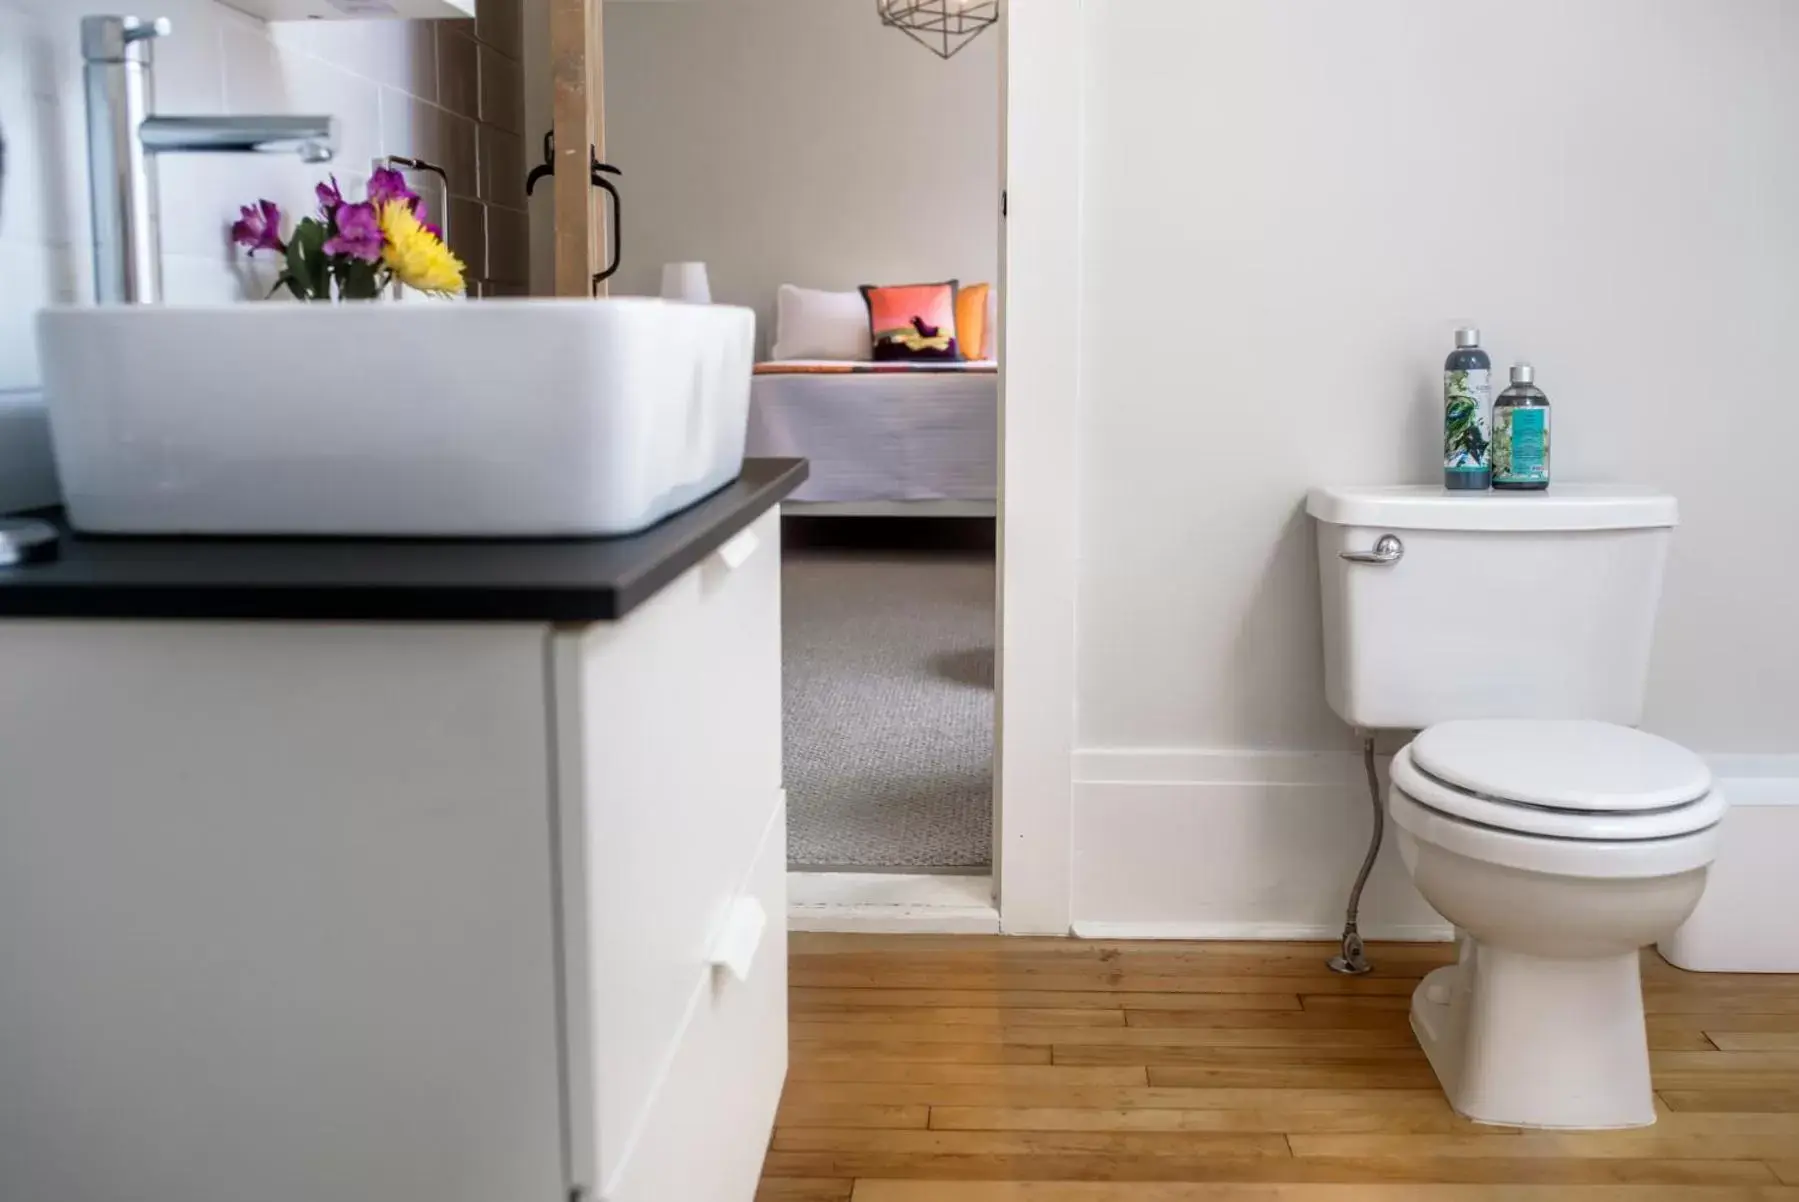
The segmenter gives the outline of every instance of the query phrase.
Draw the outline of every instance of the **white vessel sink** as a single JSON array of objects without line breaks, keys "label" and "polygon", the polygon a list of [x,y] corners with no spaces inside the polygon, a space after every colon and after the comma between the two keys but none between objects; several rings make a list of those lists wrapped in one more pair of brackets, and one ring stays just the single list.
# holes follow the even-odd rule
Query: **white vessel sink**
[{"label": "white vessel sink", "polygon": [[619,535],[634,532],[726,485],[742,470],[755,320],[749,309],[623,299],[322,304],[268,303],[199,308],[154,306],[50,309],[40,315],[38,332],[55,459],[70,520],[81,531],[124,534],[297,535],[518,537]]}]

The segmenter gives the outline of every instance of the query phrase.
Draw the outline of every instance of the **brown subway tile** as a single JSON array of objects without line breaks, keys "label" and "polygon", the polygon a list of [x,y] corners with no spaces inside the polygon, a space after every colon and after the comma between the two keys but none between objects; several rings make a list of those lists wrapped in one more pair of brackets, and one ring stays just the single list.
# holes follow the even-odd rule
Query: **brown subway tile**
[{"label": "brown subway tile", "polygon": [[486,276],[490,280],[504,283],[523,284],[529,281],[529,217],[525,211],[490,205],[487,209]]},{"label": "brown subway tile", "polygon": [[522,60],[523,50],[522,6],[519,0],[480,0],[475,23],[475,35],[477,39],[515,61]]},{"label": "brown subway tile", "polygon": [[479,117],[479,45],[473,39],[440,27],[437,40],[438,78],[438,101],[445,108],[461,116],[472,118]]},{"label": "brown subway tile", "polygon": [[522,73],[518,64],[486,46],[481,46],[479,54],[479,117],[482,122],[514,133],[523,134],[523,110],[524,102]]},{"label": "brown subway tile", "polygon": [[441,130],[440,156],[436,161],[447,171],[450,194],[454,196],[474,197],[480,194],[480,179],[476,143],[476,122],[439,109],[438,119]]},{"label": "brown subway tile", "polygon": [[524,183],[526,171],[523,138],[493,126],[481,125],[479,129],[479,156],[480,198],[490,203],[523,209],[526,205]]},{"label": "brown subway tile", "polygon": [[450,203],[447,235],[451,248],[463,262],[471,279],[482,279],[486,278],[487,243],[485,206],[475,199],[455,198]]}]

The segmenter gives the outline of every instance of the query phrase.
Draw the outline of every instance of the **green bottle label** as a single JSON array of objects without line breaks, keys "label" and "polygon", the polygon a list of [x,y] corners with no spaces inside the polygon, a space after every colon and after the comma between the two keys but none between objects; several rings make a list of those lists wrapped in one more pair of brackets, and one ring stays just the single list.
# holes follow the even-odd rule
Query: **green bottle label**
[{"label": "green bottle label", "polygon": [[1495,483],[1546,483],[1549,479],[1549,409],[1545,407],[1502,407],[1496,410],[1493,437],[1493,467]]},{"label": "green bottle label", "polygon": [[1478,473],[1487,471],[1490,465],[1489,452],[1488,417],[1491,407],[1490,371],[1477,369],[1445,372],[1445,469],[1452,472]]}]

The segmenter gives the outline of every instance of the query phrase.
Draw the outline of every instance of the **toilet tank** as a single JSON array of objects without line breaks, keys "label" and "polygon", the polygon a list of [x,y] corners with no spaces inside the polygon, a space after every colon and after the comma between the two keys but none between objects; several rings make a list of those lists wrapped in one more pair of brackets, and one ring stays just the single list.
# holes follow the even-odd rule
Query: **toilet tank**
[{"label": "toilet tank", "polygon": [[[1639,723],[1666,555],[1678,511],[1674,497],[1632,487],[1557,485],[1541,493],[1453,493],[1436,486],[1319,488],[1308,494],[1307,510],[1315,521],[1321,579],[1327,700],[1344,722],[1366,729],[1417,729],[1455,718],[1588,718],[1630,725]],[[1385,555],[1374,554],[1390,534]]]}]

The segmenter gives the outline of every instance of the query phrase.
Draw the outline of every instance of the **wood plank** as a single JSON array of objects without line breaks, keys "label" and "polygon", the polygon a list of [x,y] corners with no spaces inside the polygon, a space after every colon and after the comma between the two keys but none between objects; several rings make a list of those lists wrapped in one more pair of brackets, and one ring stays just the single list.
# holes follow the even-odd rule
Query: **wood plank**
[{"label": "wood plank", "polygon": [[1279,1134],[1248,1133],[1093,1131],[1083,1130],[1025,1131],[868,1130],[864,1129],[778,1129],[771,1146],[776,1152],[810,1152],[904,1154],[925,1157],[949,1156],[1018,1157],[1070,1154],[1097,1154],[1118,1157],[1212,1157],[1224,1159],[1290,1158],[1287,1138]]},{"label": "wood plank", "polygon": [[1721,1028],[1708,1027],[1706,1033],[1714,1045],[1720,1050],[1729,1052],[1776,1051],[1790,1052],[1799,1055],[1799,1030],[1787,1031],[1728,1031]]},{"label": "wood plank", "polygon": [[1458,1116],[1445,1104],[1435,1109],[1391,1108],[1373,1105],[1355,1109],[1296,1109],[1284,1104],[1260,1109],[1142,1109],[975,1107],[937,1106],[930,1109],[930,1127],[934,1130],[1058,1130],[1172,1132],[1247,1132],[1337,1134],[1424,1134],[1487,1133],[1506,1130],[1477,1124]]},{"label": "wood plank", "polygon": [[[1202,942],[1158,940],[1094,940],[1053,937],[1007,937],[1000,946],[988,935],[868,935],[833,933],[794,933],[790,946],[792,956],[881,956],[894,959],[958,957],[976,959],[1057,957],[1072,959],[1115,960],[1141,956],[1197,960],[1301,960],[1319,967],[1340,950],[1336,943],[1320,941],[1250,941]],[[1454,962],[1456,945],[1446,942],[1381,943],[1382,964],[1421,963],[1435,965]]]},{"label": "wood plank", "polygon": [[1507,1135],[1465,1134],[1291,1134],[1288,1139],[1294,1155],[1301,1157],[1372,1158],[1387,1157],[1460,1157],[1499,1158],[1522,1157],[1757,1160],[1781,1156],[1794,1147],[1792,1134],[1673,1134],[1659,1130],[1659,1126],[1634,1130],[1591,1132],[1529,1132]]},{"label": "wood plank", "polygon": [[877,1061],[864,1063],[799,1061],[790,1066],[789,1081],[884,1083],[924,1083],[1001,1086],[1046,1086],[1060,1088],[1083,1085],[1106,1086],[1142,1086],[1148,1084],[1144,1068],[1111,1066],[1069,1067],[1050,1065],[998,1065]]},{"label": "wood plank", "polygon": [[1170,980],[1218,978],[1240,976],[1284,982],[1292,988],[1301,984],[1317,993],[1336,993],[1341,988],[1332,982],[1345,982],[1350,993],[1366,990],[1376,981],[1411,981],[1412,987],[1437,964],[1429,963],[1383,965],[1379,977],[1332,977],[1319,957],[1241,957],[1122,955],[1113,958],[1011,955],[991,958],[951,957],[894,957],[878,955],[793,956],[790,967],[795,980],[821,973],[860,973],[878,977],[915,977],[923,974],[938,978],[945,987],[961,987],[964,980],[983,982],[994,977],[1027,980],[1037,977],[1077,977],[1103,983],[1120,976]]},{"label": "wood plank", "polygon": [[566,297],[589,297],[592,293],[591,279],[600,253],[601,227],[594,217],[594,205],[589,166],[590,147],[603,149],[604,137],[600,0],[551,0],[549,7],[550,68],[553,88],[553,131],[555,136],[556,170],[552,178],[555,209],[554,242],[555,295]]},{"label": "wood plank", "polygon": [[784,1098],[776,1119],[777,1127],[829,1128],[834,1127],[924,1129],[928,1127],[931,1111],[927,1105],[913,1104],[795,1101]]},{"label": "wood plank", "polygon": [[[1122,1012],[1127,1003],[1132,1010],[1187,1011],[1222,1010],[1300,1011],[1300,997],[1292,992],[1215,994],[1199,993],[1139,992],[1126,996],[1107,990],[1044,991],[1036,990],[913,988],[905,989],[796,986],[790,989],[790,1001],[796,1008],[810,1005],[978,1008],[1007,1010],[1015,1008],[1093,1009]],[[1409,1004],[1409,993],[1402,1000],[1401,1011]]]},{"label": "wood plank", "polygon": [[1728,1085],[1719,1089],[1660,1089],[1657,1096],[1673,1112],[1698,1112],[1719,1114],[1762,1113],[1799,1114],[1799,1088],[1781,1089],[1733,1088]]},{"label": "wood plank", "polygon": [[1418,1048],[1408,1023],[1343,1030],[1334,1028],[1275,1030],[1252,1026],[1133,1029],[1072,1027],[891,1025],[885,1026],[797,1021],[789,1029],[796,1048],[814,1043],[868,1040],[897,1043],[1006,1044],[1076,1046],[1083,1045],[1151,1049],[1183,1047],[1348,1048]]},{"label": "wood plank", "polygon": [[1646,983],[1644,993],[1645,1012],[1650,1015],[1665,1014],[1799,1014],[1799,989],[1786,994],[1764,990],[1727,992],[1707,989],[1698,986],[1688,989],[1651,988]]},{"label": "wood plank", "polygon": [[1731,1072],[1768,1072],[1799,1073],[1799,1050],[1785,1051],[1714,1051],[1705,1052],[1673,1052],[1650,1056],[1652,1069],[1684,1069]]},{"label": "wood plank", "polygon": [[1271,1067],[1297,1067],[1367,1066],[1373,1068],[1429,1066],[1421,1049],[1414,1043],[1396,1046],[1339,1046],[1301,1047],[1264,1046],[1065,1044],[1058,1040],[1054,1046],[1056,1064],[1140,1064],[1155,1067],[1190,1065],[1213,1067],[1244,1065]]},{"label": "wood plank", "polygon": [[1201,1089],[1066,1085],[821,1082],[791,1081],[784,1096],[789,1103],[826,1104],[892,1104],[981,1107],[1069,1108],[1127,1111],[1156,1109],[1340,1111],[1394,1115],[1447,1113],[1449,1108],[1434,1083],[1429,1088],[1372,1090],[1273,1088]]},{"label": "wood plank", "polygon": [[791,1043],[791,1058],[797,1063],[907,1062],[919,1065],[946,1063],[977,1065],[1048,1065],[1052,1063],[1052,1050],[1047,1042],[1035,1045],[994,1041],[959,1043],[889,1042],[878,1040],[821,1039]]},{"label": "wood plank", "polygon": [[1715,1007],[1706,1011],[1652,1014],[1647,1017],[1649,1031],[1694,1031],[1727,1033],[1765,1033],[1776,1032],[1799,1033],[1799,1012],[1773,1013],[1740,1012]]},{"label": "wood plank", "polygon": [[768,1154],[767,1171],[775,1176],[963,1181],[1098,1181],[1383,1183],[1650,1184],[1777,1185],[1772,1169],[1757,1161],[1442,1157],[1349,1159],[1208,1155],[1144,1155],[1103,1152],[1050,1152],[1015,1155],[923,1154],[901,1151],[775,1151]]},{"label": "wood plank", "polygon": [[1217,975],[1157,975],[1115,973],[1098,964],[1089,969],[1074,965],[1063,971],[997,968],[947,972],[909,965],[857,968],[795,966],[790,975],[790,985],[808,988],[861,989],[916,989],[939,988],[1070,992],[1260,994],[1290,993],[1299,980],[1313,993],[1364,996],[1387,994],[1410,996],[1417,984],[1416,979],[1397,977],[1289,977]]},{"label": "wood plank", "polygon": [[1764,1186],[1594,1185],[1295,1184],[1291,1183],[1014,1182],[866,1180],[858,1183],[852,1202],[1797,1202],[1799,1190]]},{"label": "wood plank", "polygon": [[[866,1006],[813,1003],[798,1001],[790,1003],[790,1018],[797,1023],[850,1023],[874,1025],[952,1027],[1095,1027],[1113,1028],[1127,1026],[1125,1010],[1114,1008],[1032,1008],[893,1006]],[[1271,1015],[1279,1012],[1250,1010],[1209,1012],[1230,1015]]]},{"label": "wood plank", "polygon": [[1426,1063],[1384,1066],[1348,1064],[1308,1066],[1304,1065],[1148,1066],[1149,1084],[1156,1087],[1207,1088],[1412,1089],[1433,1087],[1437,1084],[1433,1073]]},{"label": "wood plank", "polygon": [[1793,1149],[1799,1152],[1799,1113],[1761,1112],[1675,1112],[1660,1108],[1656,1125],[1639,1133],[1690,1136],[1710,1135],[1779,1136],[1788,1138]]},{"label": "wood plank", "polygon": [[765,1177],[760,1183],[754,1202],[850,1202],[855,1182],[847,1179],[777,1179]]},{"label": "wood plank", "polygon": [[[1377,994],[1331,993],[1311,992],[1311,987],[1308,983],[1300,988],[1299,1000],[1302,1010],[1326,1013],[1375,1011],[1392,1012],[1404,1015],[1409,1013],[1411,998],[1410,991],[1391,991]],[[1126,1001],[1127,1007],[1136,1007],[1135,1000]]]},{"label": "wood plank", "polygon": [[1408,1013],[1405,1009],[1354,1007],[1282,1011],[1242,1009],[1163,1010],[1139,1008],[1129,1003],[1122,1013],[1126,1024],[1131,1028],[1156,1029],[1203,1027],[1236,1027],[1275,1030],[1410,1030]]}]

